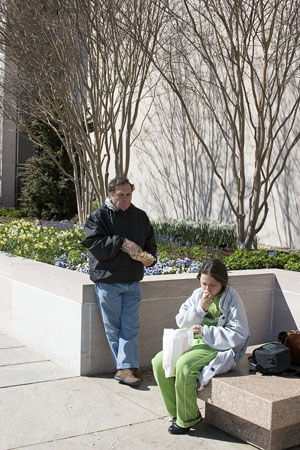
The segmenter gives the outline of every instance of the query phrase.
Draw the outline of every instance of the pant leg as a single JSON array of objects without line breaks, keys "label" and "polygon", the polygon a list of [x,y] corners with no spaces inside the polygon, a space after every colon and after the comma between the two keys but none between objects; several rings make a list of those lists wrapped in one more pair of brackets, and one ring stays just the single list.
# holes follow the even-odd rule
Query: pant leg
[{"label": "pant leg", "polygon": [[136,282],[128,283],[127,282],[122,295],[121,326],[120,325],[118,354],[117,361],[117,368],[139,368],[138,343],[138,336],[140,328],[139,311],[139,307],[142,295],[140,283]]},{"label": "pant leg", "polygon": [[196,424],[201,416],[198,408],[197,399],[197,378],[203,367],[207,365],[211,360],[215,358],[218,352],[217,350],[211,348],[205,344],[202,343],[195,346],[189,351],[179,357],[176,363],[175,394],[176,392],[176,423],[182,427],[190,427]]},{"label": "pant leg", "polygon": [[97,301],[99,309],[101,314],[104,327],[107,339],[111,350],[114,363],[117,368],[119,342],[119,335],[121,324],[122,296],[120,289],[114,284],[100,283],[96,283],[95,285]]},{"label": "pant leg", "polygon": [[180,356],[176,363],[176,377],[166,378],[163,367],[163,352],[158,353],[152,360],[153,370],[154,376],[159,387],[168,413],[172,417],[176,417],[177,424],[182,427],[190,427],[199,422],[200,414],[197,403],[197,376],[204,366],[217,356],[217,351],[202,343],[194,346],[191,350]]},{"label": "pant leg", "polygon": [[175,381],[175,377],[166,378],[165,373],[163,367],[163,353],[161,350],[152,360],[152,364],[154,376],[157,383],[159,387],[168,413],[171,418],[176,417],[176,404]]},{"label": "pant leg", "polygon": [[140,328],[140,324],[138,311],[142,293],[139,281],[130,283],[116,283],[112,284],[102,283],[96,283],[96,292],[98,305],[101,313],[106,335],[108,340],[113,357],[115,365],[117,369],[132,368],[139,368],[138,345],[138,335]]}]

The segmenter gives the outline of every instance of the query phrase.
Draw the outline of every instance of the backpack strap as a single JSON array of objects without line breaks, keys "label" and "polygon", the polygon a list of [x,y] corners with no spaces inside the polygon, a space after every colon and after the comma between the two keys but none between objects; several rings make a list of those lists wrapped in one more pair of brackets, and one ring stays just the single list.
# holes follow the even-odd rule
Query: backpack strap
[{"label": "backpack strap", "polygon": [[256,362],[255,356],[255,352],[252,352],[254,353],[250,356],[248,358],[249,372],[253,373],[255,372],[259,372],[263,374],[264,375],[269,375],[267,371],[261,365]]}]

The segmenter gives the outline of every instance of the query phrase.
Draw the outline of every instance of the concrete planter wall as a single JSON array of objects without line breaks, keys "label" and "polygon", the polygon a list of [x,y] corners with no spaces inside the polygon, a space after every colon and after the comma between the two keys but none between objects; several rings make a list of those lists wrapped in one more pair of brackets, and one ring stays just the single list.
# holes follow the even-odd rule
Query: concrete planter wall
[{"label": "concrete planter wall", "polygon": [[[112,371],[114,368],[96,302],[94,286],[87,275],[26,259],[7,255],[0,252],[0,331],[7,333],[40,353],[72,371],[76,375],[89,375]],[[250,344],[256,344],[275,339],[279,331],[287,329],[300,328],[300,273],[280,270],[255,270],[251,271],[233,271],[230,275],[230,283],[239,293],[244,302],[248,316],[251,334]],[[141,366],[150,366],[151,358],[161,349],[163,329],[176,327],[174,318],[181,304],[199,284],[195,274],[182,274],[147,277],[142,281],[143,295],[140,309],[141,327],[139,346]]]}]

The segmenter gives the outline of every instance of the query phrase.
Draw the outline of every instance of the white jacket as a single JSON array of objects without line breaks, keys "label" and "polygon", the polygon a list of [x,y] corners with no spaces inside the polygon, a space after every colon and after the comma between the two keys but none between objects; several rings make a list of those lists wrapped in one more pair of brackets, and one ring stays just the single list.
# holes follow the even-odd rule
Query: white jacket
[{"label": "white jacket", "polygon": [[[217,326],[209,326],[205,325],[201,326],[201,334],[204,342],[213,349],[220,350],[215,358],[206,366],[202,370],[198,376],[200,383],[200,389],[204,388],[213,376],[227,372],[235,367],[246,351],[249,338],[249,330],[247,318],[244,306],[238,294],[233,287],[227,286],[224,290],[220,298],[219,307],[222,314],[219,319]],[[206,313],[200,305],[200,300],[203,294],[202,288],[197,288],[192,294],[182,305],[176,317],[176,322],[179,328],[189,328],[195,325],[200,325],[203,321]]]}]

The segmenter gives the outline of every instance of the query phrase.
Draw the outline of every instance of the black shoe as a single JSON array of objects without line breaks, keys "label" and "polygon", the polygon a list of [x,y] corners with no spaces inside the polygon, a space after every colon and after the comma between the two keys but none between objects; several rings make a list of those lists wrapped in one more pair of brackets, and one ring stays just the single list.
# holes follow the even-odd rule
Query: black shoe
[{"label": "black shoe", "polygon": [[176,420],[174,417],[172,420],[172,425],[168,428],[168,432],[172,434],[186,434],[190,431],[190,427],[185,428],[181,427],[176,424]]}]

